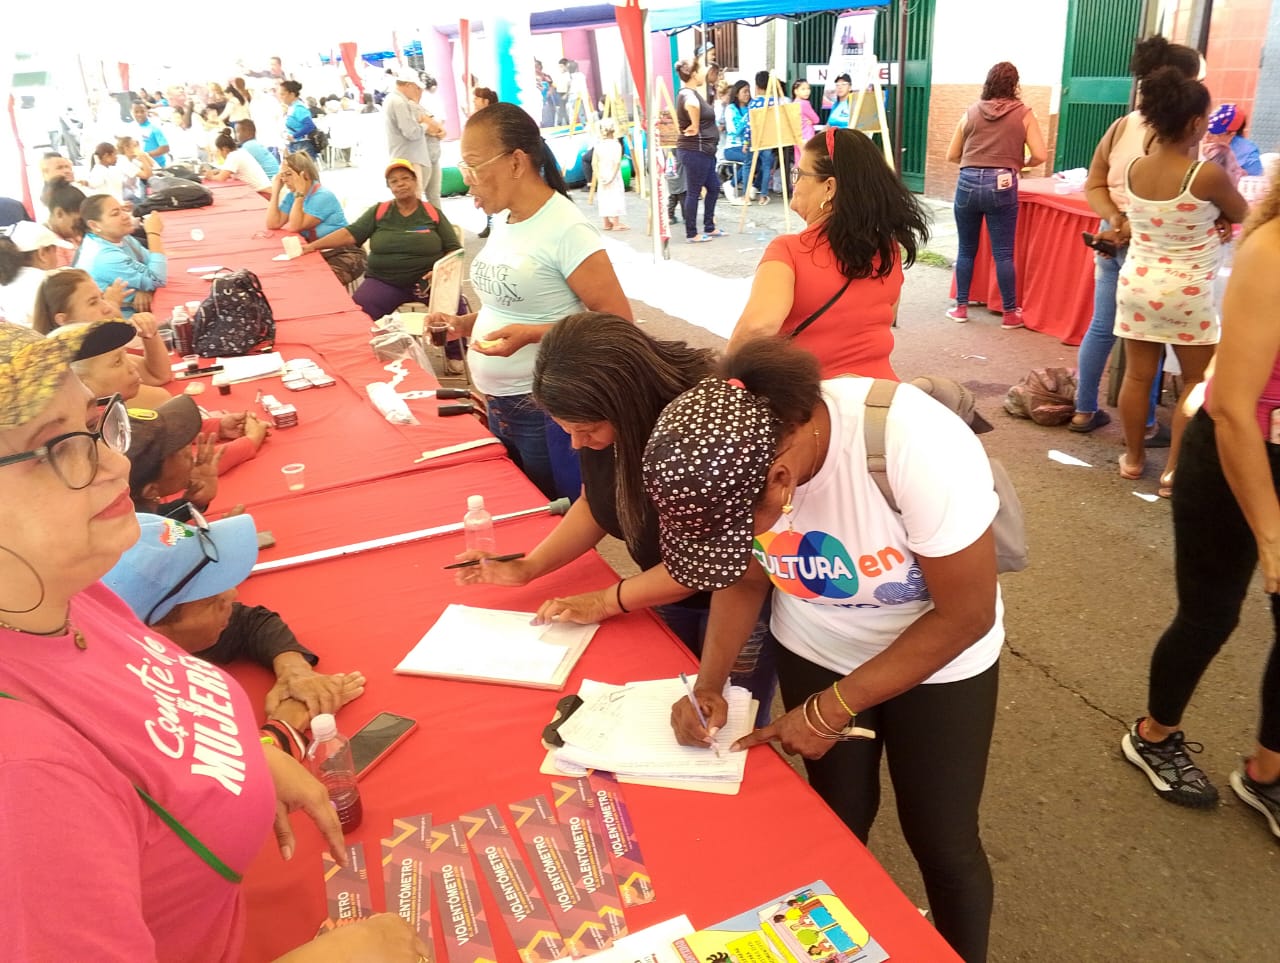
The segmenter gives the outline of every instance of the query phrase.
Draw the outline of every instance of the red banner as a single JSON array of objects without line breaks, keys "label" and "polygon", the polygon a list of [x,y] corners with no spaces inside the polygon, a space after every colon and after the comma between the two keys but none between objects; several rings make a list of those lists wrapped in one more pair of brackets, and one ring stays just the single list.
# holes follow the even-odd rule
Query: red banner
[{"label": "red banner", "polygon": [[8,96],[8,110],[13,134],[16,158],[19,170],[19,178],[22,188],[22,199],[29,216],[35,216],[35,211],[28,176],[25,151],[17,120],[17,108],[15,99],[12,93]]},{"label": "red banner", "polygon": [[358,69],[357,45],[353,42],[342,42],[339,47],[345,71],[362,98],[364,92]]},{"label": "red banner", "polygon": [[642,111],[646,109],[646,84],[644,74],[644,44],[647,40],[644,29],[644,15],[637,0],[626,0],[625,5],[615,5],[615,17]]}]

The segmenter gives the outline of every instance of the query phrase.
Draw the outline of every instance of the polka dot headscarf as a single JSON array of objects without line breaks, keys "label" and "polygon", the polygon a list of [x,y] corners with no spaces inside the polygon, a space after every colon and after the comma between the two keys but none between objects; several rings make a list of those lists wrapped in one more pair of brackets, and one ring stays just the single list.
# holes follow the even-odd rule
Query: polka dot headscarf
[{"label": "polka dot headscarf", "polygon": [[660,524],[659,543],[662,558],[672,577],[683,585],[702,592],[722,589],[739,581],[749,565],[754,534],[752,508],[762,490],[781,435],[781,427],[765,399],[751,394],[736,380],[706,379],[671,402],[660,416],[646,446],[643,469],[646,492],[656,507]]}]

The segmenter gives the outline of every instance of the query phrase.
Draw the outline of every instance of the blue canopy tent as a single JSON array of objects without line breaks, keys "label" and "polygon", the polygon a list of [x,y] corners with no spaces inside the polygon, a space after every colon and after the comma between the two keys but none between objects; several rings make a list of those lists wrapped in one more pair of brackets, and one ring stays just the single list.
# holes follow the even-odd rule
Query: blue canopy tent
[{"label": "blue canopy tent", "polygon": [[691,3],[682,2],[666,3],[662,0],[652,0],[649,4],[649,30],[654,31],[679,29],[704,23],[757,19],[815,12],[888,6],[891,0],[861,0],[843,5],[827,0],[703,0]]}]

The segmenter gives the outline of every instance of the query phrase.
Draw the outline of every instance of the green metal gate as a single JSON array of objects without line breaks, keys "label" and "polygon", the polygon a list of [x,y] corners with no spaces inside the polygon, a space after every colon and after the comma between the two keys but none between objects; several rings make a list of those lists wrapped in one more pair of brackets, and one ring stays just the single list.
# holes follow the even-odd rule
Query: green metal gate
[{"label": "green metal gate", "polygon": [[[931,82],[931,59],[935,0],[910,0],[904,97],[903,144],[894,145],[901,160],[901,176],[908,189],[918,193],[924,190],[928,129],[928,110]],[[788,33],[788,75],[792,78],[802,77],[806,65],[828,63],[837,14],[818,13],[792,19]],[[902,0],[895,0],[877,12],[875,53],[881,62],[897,63],[900,18],[899,5]],[[896,86],[885,86],[884,90],[889,127],[893,131],[896,106]],[[811,97],[815,109],[820,111],[823,88],[815,85]]]},{"label": "green metal gate", "polygon": [[1059,170],[1088,167],[1097,144],[1113,121],[1127,113],[1130,108],[1132,80],[1127,69],[1135,41],[1141,35],[1144,0],[1071,0],[1069,5],[1058,132],[1054,169]]}]

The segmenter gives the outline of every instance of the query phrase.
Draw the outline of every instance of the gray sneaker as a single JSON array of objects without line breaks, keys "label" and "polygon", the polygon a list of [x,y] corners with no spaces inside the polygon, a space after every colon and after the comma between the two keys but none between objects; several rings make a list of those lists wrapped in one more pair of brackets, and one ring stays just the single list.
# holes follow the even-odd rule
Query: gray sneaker
[{"label": "gray sneaker", "polygon": [[1265,784],[1257,782],[1248,776],[1243,762],[1239,769],[1231,773],[1229,779],[1231,787],[1244,803],[1261,813],[1267,821],[1273,835],[1280,837],[1280,782]]},{"label": "gray sneaker", "polygon": [[1145,774],[1160,797],[1179,805],[1199,808],[1213,806],[1218,802],[1219,793],[1189,757],[1188,752],[1203,752],[1203,745],[1195,742],[1187,742],[1181,729],[1160,742],[1152,742],[1144,739],[1138,734],[1142,719],[1138,719],[1122,739],[1122,749],[1125,757]]}]

